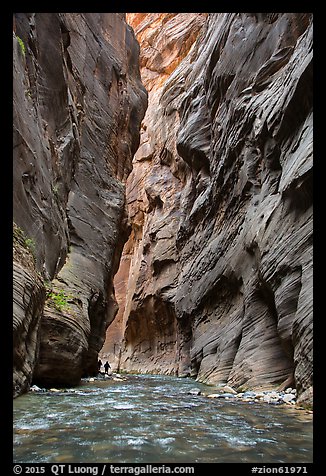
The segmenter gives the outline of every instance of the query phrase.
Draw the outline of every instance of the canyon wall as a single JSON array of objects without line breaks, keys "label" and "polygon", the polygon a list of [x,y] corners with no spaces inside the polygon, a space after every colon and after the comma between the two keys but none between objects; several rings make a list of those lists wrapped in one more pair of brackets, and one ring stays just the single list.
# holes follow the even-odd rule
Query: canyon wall
[{"label": "canyon wall", "polygon": [[116,277],[124,294],[117,297],[122,304],[117,327],[122,344],[120,356],[113,356],[122,370],[141,372],[159,372],[193,376],[209,384],[226,383],[237,388],[262,388],[296,386],[301,402],[312,402],[312,15],[300,13],[213,13],[209,14],[130,14],[128,18],[140,42],[142,54],[140,61],[143,80],[149,91],[149,107],[143,122],[140,147],[135,155],[133,171],[127,182],[127,201],[132,230],[122,258],[123,264]]},{"label": "canyon wall", "polygon": [[[141,139],[140,146],[133,160],[133,170],[128,178],[126,194],[131,232],[123,252],[119,269],[114,279],[116,297],[119,307],[117,316],[107,330],[106,340],[100,354],[103,360],[109,359],[112,369],[118,369],[123,345],[124,332],[130,312],[137,283],[141,261],[145,259],[143,253],[144,239],[149,231],[147,220],[151,215],[150,211],[151,190],[157,186],[159,193],[168,193],[173,207],[173,203],[180,188],[179,184],[169,168],[157,154],[165,147],[162,143],[161,128],[166,126],[160,114],[156,116],[156,110],[161,110],[160,101],[165,81],[187,55],[205,22],[208,14],[142,13],[128,13],[127,20],[135,30],[137,38],[141,45],[140,62],[142,81],[148,92],[148,108],[141,127]],[[157,348],[157,366],[151,371],[170,373],[171,361],[166,365],[167,351],[163,346]],[[141,335],[147,323],[142,321],[137,324],[138,339],[142,339]],[[157,336],[160,345],[160,331],[155,326],[150,331],[154,340]],[[175,333],[173,318],[166,326],[171,326],[171,336]],[[162,217],[162,226],[168,227],[164,219],[169,217],[166,212]],[[169,183],[170,190],[161,190],[165,183]],[[144,282],[144,287],[151,282],[151,277]],[[155,221],[159,218],[155,213],[151,221]],[[124,369],[136,370],[125,365]],[[174,352],[170,355],[174,361]],[[175,348],[175,341],[170,344]],[[171,127],[176,125],[171,121]],[[155,203],[155,191],[153,198]]]},{"label": "canyon wall", "polygon": [[13,78],[14,149],[13,155],[14,255],[14,396],[26,391],[32,380],[43,385],[77,384],[83,374],[95,373],[97,369],[97,355],[103,343],[106,328],[113,319],[117,310],[113,287],[113,277],[118,267],[123,245],[129,234],[125,210],[125,181],[132,168],[132,157],[139,145],[139,127],[147,105],[147,94],[140,80],[139,67],[139,46],[130,27],[125,23],[125,14],[111,13],[23,13],[14,15]]}]

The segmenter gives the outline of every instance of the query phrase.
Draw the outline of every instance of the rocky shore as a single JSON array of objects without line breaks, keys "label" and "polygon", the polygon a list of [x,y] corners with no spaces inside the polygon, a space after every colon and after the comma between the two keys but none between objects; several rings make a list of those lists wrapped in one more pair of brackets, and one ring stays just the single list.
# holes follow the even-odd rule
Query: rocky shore
[{"label": "rocky shore", "polygon": [[[114,381],[123,381],[127,380],[127,378],[117,373],[113,373],[109,374],[100,373],[96,376],[92,377],[86,377],[81,379],[81,383],[85,383],[99,381],[113,380]],[[30,388],[30,392],[43,393],[73,393],[75,389],[73,388],[50,388],[40,387],[34,384]]]},{"label": "rocky shore", "polygon": [[201,392],[197,389],[190,390],[188,394],[195,395],[200,395],[214,399],[222,399],[252,403],[260,402],[277,405],[283,404],[292,405],[296,405],[297,390],[292,388],[288,388],[284,391],[269,390],[257,391],[251,391],[237,392],[231,387],[226,385],[224,386],[217,387],[213,393]]},{"label": "rocky shore", "polygon": [[[303,406],[299,403],[297,403],[297,392],[295,388],[289,387],[283,391],[279,391],[274,389],[257,391],[251,390],[237,392],[235,389],[230,386],[222,384],[211,388],[211,391],[202,391],[195,387],[189,390],[187,394],[194,396],[202,396],[211,399],[218,399],[227,400],[233,402],[239,402],[252,404],[255,403],[266,403],[272,405],[286,405],[305,410],[309,413],[314,413],[308,408]],[[100,373],[96,376],[83,378],[81,380],[82,383],[90,383],[98,381],[105,381],[109,380],[116,381],[128,381],[128,376],[113,372],[112,372],[109,374]],[[73,393],[75,389],[67,388],[49,388],[51,389],[37,387],[37,385],[33,385],[30,389],[31,392],[44,393]]]}]

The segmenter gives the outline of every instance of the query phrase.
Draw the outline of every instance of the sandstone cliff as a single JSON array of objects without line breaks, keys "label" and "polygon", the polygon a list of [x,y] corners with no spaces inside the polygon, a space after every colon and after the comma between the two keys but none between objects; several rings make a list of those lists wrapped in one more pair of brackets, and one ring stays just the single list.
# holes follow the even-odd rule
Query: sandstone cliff
[{"label": "sandstone cliff", "polygon": [[[162,144],[155,142],[163,140],[160,131],[165,125],[160,116],[155,115],[156,109],[161,108],[159,103],[164,84],[173,70],[177,67],[189,52],[200,30],[204,24],[207,14],[194,14],[156,13],[132,14],[128,13],[127,20],[135,30],[137,38],[141,45],[140,65],[143,84],[149,92],[148,99],[149,107],[142,123],[140,146],[133,160],[133,169],[127,181],[127,197],[131,234],[124,248],[119,269],[115,277],[114,282],[116,297],[119,307],[116,318],[108,328],[105,342],[101,352],[102,359],[109,358],[112,368],[118,368],[126,322],[130,313],[131,306],[143,254],[144,238],[148,230],[144,224],[148,215],[151,189],[157,186],[161,194],[162,184],[158,181],[161,176],[169,185],[170,190],[162,191],[169,194],[172,202],[179,190],[179,181],[175,179],[169,167],[164,167],[163,156],[157,160],[153,159],[153,154],[162,150]],[[166,348],[163,353],[158,349],[158,360],[161,364],[154,369],[158,372],[164,372],[167,355]],[[137,329],[139,340],[146,324],[141,322]],[[154,328],[150,331],[158,336],[160,340],[159,331]],[[171,325],[171,334],[175,333],[174,324],[172,320]],[[159,129],[154,136],[155,128]],[[162,129],[162,136],[166,131]],[[160,121],[155,124],[156,118]],[[155,196],[151,198],[155,201]],[[163,218],[167,217],[166,213]]]},{"label": "sandstone cliff", "polygon": [[[141,63],[144,80],[150,90],[149,105],[143,124],[140,146],[134,160],[134,168],[127,184],[127,199],[132,232],[123,255],[123,266],[116,276],[127,297],[121,296],[120,333],[124,338],[119,368],[130,371],[190,374],[207,383],[227,383],[238,388],[261,388],[296,385],[300,400],[311,402],[312,394],[312,17],[308,14],[284,13],[238,14],[224,13],[204,15],[158,14],[155,19],[147,14],[134,14],[129,18],[144,49]],[[187,28],[192,22],[195,26],[195,34]]]},{"label": "sandstone cliff", "polygon": [[147,94],[141,83],[138,62],[139,48],[131,28],[126,24],[124,14],[37,13],[33,14],[15,14],[14,30],[14,220],[17,239],[14,259],[14,395],[18,394],[28,387],[34,371],[34,380],[44,385],[73,384],[78,382],[83,373],[94,373],[97,368],[97,354],[103,343],[106,328],[117,311],[112,282],[120,259],[120,254],[128,233],[125,210],[125,181],[131,170],[131,159],[139,144],[139,126],[146,108]]}]

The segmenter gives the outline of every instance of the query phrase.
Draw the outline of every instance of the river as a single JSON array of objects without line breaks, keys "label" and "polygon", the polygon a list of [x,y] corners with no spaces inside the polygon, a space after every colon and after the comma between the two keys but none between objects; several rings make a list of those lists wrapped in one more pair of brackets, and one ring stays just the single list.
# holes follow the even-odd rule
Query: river
[{"label": "river", "polygon": [[112,380],[87,382],[65,393],[29,393],[14,399],[14,463],[36,463],[40,462],[61,463],[194,463],[233,463],[301,463],[312,462],[312,416],[288,406],[279,406],[262,403],[234,402],[188,394],[189,390],[196,389],[208,392],[210,388],[189,378],[183,379],[165,376],[129,375],[125,381]]}]

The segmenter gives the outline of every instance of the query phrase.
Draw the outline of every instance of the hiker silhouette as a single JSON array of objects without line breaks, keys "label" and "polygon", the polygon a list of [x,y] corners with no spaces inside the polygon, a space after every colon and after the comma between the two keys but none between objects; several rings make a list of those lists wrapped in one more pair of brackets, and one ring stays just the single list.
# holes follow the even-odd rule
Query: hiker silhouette
[{"label": "hiker silhouette", "polygon": [[110,369],[111,367],[110,365],[107,360],[105,364],[104,363],[105,374],[108,374],[109,367]]},{"label": "hiker silhouette", "polygon": [[102,362],[101,360],[98,360],[98,371],[100,371],[101,370]]}]

